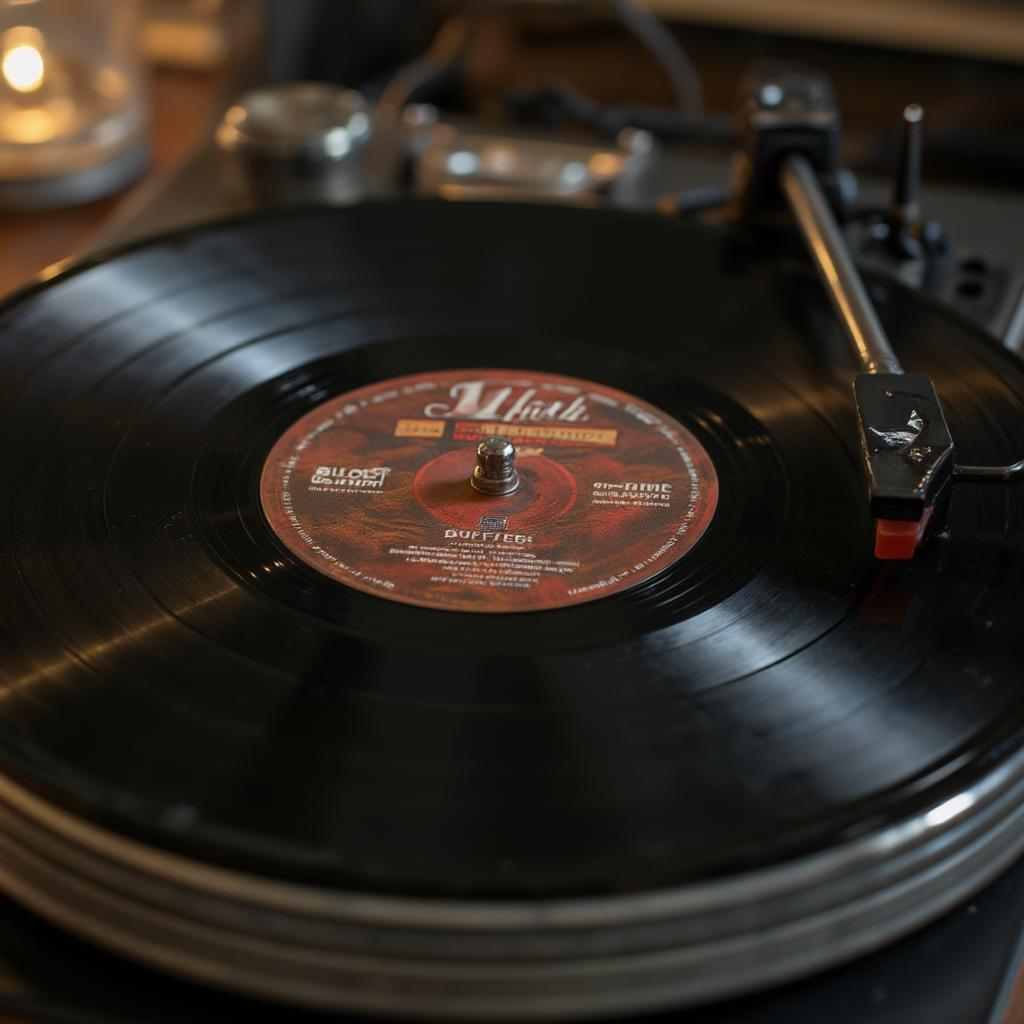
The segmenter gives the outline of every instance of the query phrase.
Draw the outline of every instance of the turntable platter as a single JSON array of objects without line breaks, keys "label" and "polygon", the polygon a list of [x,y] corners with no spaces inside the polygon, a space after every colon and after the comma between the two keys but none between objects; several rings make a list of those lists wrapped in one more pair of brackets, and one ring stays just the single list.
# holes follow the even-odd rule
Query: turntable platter
[{"label": "turntable platter", "polygon": [[[808,268],[713,229],[623,213],[550,207],[402,202],[240,221],[160,240],[62,276],[7,305],[0,337],[4,495],[0,603],[2,885],[34,908],[127,953],[207,980],[316,1005],[427,1016],[446,1015],[581,1016],[681,1003],[793,976],[906,931],[990,878],[1022,848],[1022,501],[999,488],[955,492],[944,531],[907,565],[876,562],[857,458],[846,350]],[[1024,447],[1024,370],[976,329],[908,291],[879,283],[875,299],[905,366],[933,377],[960,450],[1010,459]],[[524,488],[499,508],[465,487],[476,441],[495,431],[517,443]],[[640,484],[669,483],[678,503],[639,505]],[[384,469],[388,487],[350,486],[348,471]],[[463,402],[467,382],[481,382],[475,410]],[[588,407],[577,419],[557,419],[577,398]],[[504,418],[520,399],[538,418]]]}]

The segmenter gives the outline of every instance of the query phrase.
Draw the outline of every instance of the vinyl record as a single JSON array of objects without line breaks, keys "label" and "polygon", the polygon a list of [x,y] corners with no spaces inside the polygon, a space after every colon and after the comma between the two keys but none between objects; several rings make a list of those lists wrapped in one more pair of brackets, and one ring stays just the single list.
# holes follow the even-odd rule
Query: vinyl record
[{"label": "vinyl record", "polygon": [[[555,207],[399,202],[240,221],[164,239],[64,275],[9,304],[0,327],[0,434],[7,485],[2,505],[0,616],[0,884],[34,909],[121,952],[206,981],[309,1004],[426,1017],[583,1017],[682,1004],[795,976],[875,946],[938,914],[1000,870],[1022,849],[1022,498],[1001,488],[957,489],[946,525],[910,564],[877,563],[858,460],[846,346],[810,271],[762,241],[640,215]],[[933,376],[963,462],[1010,462],[1024,450],[1024,373],[1017,361],[951,312],[895,286],[876,284],[875,298],[904,366]],[[523,487],[496,505],[468,488],[476,441],[494,431],[516,442]]]}]

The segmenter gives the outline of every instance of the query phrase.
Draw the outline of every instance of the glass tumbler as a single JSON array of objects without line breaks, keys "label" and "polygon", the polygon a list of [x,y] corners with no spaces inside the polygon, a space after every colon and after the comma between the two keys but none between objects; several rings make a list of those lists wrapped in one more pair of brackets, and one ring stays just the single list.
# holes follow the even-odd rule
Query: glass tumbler
[{"label": "glass tumbler", "polygon": [[12,209],[69,205],[88,201],[115,191],[139,174],[147,162],[146,103],[140,36],[142,12],[139,0],[0,0],[0,205]]}]

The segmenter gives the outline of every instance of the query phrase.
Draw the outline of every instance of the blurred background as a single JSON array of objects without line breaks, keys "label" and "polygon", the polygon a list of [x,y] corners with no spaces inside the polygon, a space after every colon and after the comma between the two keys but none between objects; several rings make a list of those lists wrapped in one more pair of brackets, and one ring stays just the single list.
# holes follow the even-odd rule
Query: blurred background
[{"label": "blurred background", "polygon": [[[812,0],[245,0],[0,0],[0,292],[7,293],[56,261],[168,226],[247,208],[253,198],[231,200],[222,152],[297,153],[296,134],[312,116],[325,153],[336,162],[360,145],[382,110],[404,124],[440,118],[496,133],[527,133],[607,147],[612,162],[624,147],[622,129],[636,129],[714,170],[729,156],[738,85],[751,60],[799,61],[829,76],[844,118],[843,160],[858,175],[890,174],[900,145],[900,112],[909,101],[926,109],[925,178],[994,195],[1020,193],[1024,175],[1024,4],[1018,0],[859,0],[843,4]],[[304,94],[269,112],[277,121],[274,139],[266,139],[266,98],[240,108],[235,101],[253,87],[292,81],[333,83],[359,92]],[[323,131],[327,115],[339,123]]]}]

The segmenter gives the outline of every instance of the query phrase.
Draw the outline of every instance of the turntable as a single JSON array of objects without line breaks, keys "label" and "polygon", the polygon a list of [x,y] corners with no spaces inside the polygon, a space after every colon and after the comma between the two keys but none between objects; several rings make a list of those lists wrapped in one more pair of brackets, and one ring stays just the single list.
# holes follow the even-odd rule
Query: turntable
[{"label": "turntable", "polygon": [[[5,499],[2,505],[0,885],[16,903],[106,952],[201,985],[288,1007],[417,1019],[593,1019],[693,1009],[836,969],[913,934],[955,908],[1020,897],[1021,874],[1004,874],[1024,851],[1024,703],[1019,689],[1024,601],[1024,367],[972,320],[878,268],[902,245],[943,247],[912,209],[919,117],[910,110],[900,201],[885,219],[850,212],[837,162],[838,114],[820,79],[778,76],[750,81],[741,113],[747,136],[729,201],[696,217],[574,205],[400,199],[248,216],[166,236],[69,270],[6,304],[0,341]],[[861,275],[847,239],[859,230],[877,265]],[[210,994],[208,1006],[253,1006]]]}]

